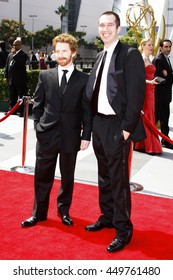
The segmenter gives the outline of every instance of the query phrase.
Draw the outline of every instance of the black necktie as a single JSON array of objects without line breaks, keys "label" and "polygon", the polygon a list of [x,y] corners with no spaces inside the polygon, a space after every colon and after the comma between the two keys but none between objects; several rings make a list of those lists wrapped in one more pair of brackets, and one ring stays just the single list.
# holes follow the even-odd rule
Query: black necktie
[{"label": "black necktie", "polygon": [[94,89],[93,94],[91,101],[91,106],[93,114],[93,115],[97,115],[96,114],[98,110],[97,105],[98,107],[98,98],[100,86],[101,79],[104,66],[106,58],[107,52],[108,51],[105,51],[103,56],[99,71],[97,77],[97,78]]},{"label": "black necktie", "polygon": [[68,71],[69,70],[61,70],[63,71],[63,75],[61,80],[60,89],[60,94],[63,95],[65,91],[67,84],[67,80],[66,75]]},{"label": "black necktie", "polygon": [[171,71],[172,71],[172,68],[171,63],[169,57],[167,57],[168,64]]}]

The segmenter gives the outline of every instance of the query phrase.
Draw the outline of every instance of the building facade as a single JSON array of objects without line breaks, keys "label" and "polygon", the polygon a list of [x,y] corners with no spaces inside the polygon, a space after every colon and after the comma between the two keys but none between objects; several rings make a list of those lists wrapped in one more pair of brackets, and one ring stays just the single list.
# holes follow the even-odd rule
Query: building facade
[{"label": "building facade", "polygon": [[158,6],[162,10],[160,14],[160,18],[156,18],[158,27],[161,23],[161,18],[162,13],[166,19],[166,36],[172,39],[173,35],[173,0],[157,0],[159,1],[151,0],[142,0],[140,1],[132,0],[127,1],[117,0],[51,0],[47,1],[37,0],[0,0],[0,21],[7,18],[12,19],[19,21],[20,4],[22,8],[22,20],[25,24],[25,28],[31,32],[35,32],[44,28],[48,25],[52,26],[56,29],[61,27],[60,17],[54,12],[62,5],[66,7],[68,11],[68,15],[64,19],[63,25],[65,32],[82,31],[86,33],[85,40],[92,42],[98,34],[98,19],[100,15],[104,12],[108,10],[112,10],[119,14],[121,19],[122,31],[123,35],[126,31],[126,12],[130,5],[139,2],[147,2],[153,7],[155,11],[158,10]]}]

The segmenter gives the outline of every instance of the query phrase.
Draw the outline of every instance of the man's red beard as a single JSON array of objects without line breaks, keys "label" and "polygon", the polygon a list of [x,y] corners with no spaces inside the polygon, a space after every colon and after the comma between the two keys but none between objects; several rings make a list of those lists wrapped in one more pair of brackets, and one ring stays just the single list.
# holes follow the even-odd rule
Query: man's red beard
[{"label": "man's red beard", "polygon": [[62,58],[58,59],[58,61],[59,65],[63,65],[62,66],[66,65],[67,61],[67,59],[65,58]]}]

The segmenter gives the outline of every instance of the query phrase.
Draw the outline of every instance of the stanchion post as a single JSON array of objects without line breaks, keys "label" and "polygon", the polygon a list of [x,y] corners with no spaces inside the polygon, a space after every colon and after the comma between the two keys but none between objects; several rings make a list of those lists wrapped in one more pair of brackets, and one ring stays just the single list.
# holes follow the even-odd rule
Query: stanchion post
[{"label": "stanchion post", "polygon": [[[130,179],[132,164],[133,149],[133,145],[134,146],[132,141],[131,140],[130,147],[130,151],[128,161],[128,167],[129,179],[130,181]],[[140,184],[132,182],[130,182],[130,190],[133,191],[139,191],[143,190],[143,186]]]},{"label": "stanchion post", "polygon": [[30,97],[25,96],[24,98],[23,96],[24,108],[24,114],[23,131],[23,135],[22,152],[22,165],[20,166],[16,166],[12,168],[11,167],[11,171],[14,171],[22,173],[32,173],[34,172],[34,168],[33,167],[25,166],[26,152],[27,135],[27,129],[28,119],[29,103]]},{"label": "stanchion post", "polygon": [[23,131],[23,138],[22,153],[22,168],[24,167],[26,156],[26,150],[27,136],[27,132],[28,116],[28,109],[29,105],[28,101],[28,97],[24,97],[24,101],[23,99],[24,105],[24,116]]}]

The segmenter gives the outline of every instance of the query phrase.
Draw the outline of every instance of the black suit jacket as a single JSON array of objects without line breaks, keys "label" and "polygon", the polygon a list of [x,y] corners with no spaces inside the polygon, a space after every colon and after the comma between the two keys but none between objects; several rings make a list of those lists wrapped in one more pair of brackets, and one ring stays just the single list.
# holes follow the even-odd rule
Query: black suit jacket
[{"label": "black suit jacket", "polygon": [[28,58],[27,54],[22,50],[21,50],[15,55],[14,55],[11,53],[8,55],[6,64],[5,73],[5,78],[9,79],[8,80],[8,84],[11,85],[13,82],[16,86],[19,85],[23,84],[25,85],[27,81],[26,62]]},{"label": "black suit jacket", "polygon": [[61,150],[68,153],[78,151],[80,147],[81,139],[90,140],[91,134],[92,119],[89,101],[86,96],[86,84],[88,79],[88,75],[79,71],[75,69],[72,74],[68,82],[65,92],[61,98],[58,77],[58,67],[46,70],[40,72],[38,84],[36,88],[34,100],[33,111],[33,117],[35,125],[37,136],[45,138],[45,132],[51,131],[53,128],[61,129],[61,144],[62,142]]},{"label": "black suit jacket", "polygon": [[7,58],[9,53],[8,52],[4,50],[5,51],[0,51],[0,69],[1,69],[5,68]]},{"label": "black suit jacket", "polygon": [[[158,93],[160,98],[162,99],[169,103],[172,101],[172,89],[173,77],[173,73],[169,66],[169,65],[166,58],[163,53],[159,53],[153,60],[153,64],[155,65],[156,69],[155,76],[158,76],[163,78],[166,79],[166,83],[158,85],[156,85],[156,93]],[[168,75],[167,76],[163,76],[163,70],[166,70]]]},{"label": "black suit jacket", "polygon": [[[137,49],[129,47],[130,46],[118,42],[117,46],[115,47],[109,67],[107,78],[107,94],[110,105],[121,120],[121,129],[127,131],[131,133],[130,137],[134,142],[139,141],[145,138],[145,132],[141,118],[141,112],[144,100],[146,84],[145,79],[145,68],[144,63],[142,57],[140,53]],[[87,97],[91,100],[93,92],[93,86],[95,81],[96,75],[96,70],[102,56],[101,52],[94,66],[88,82],[86,91]]]},{"label": "black suit jacket", "polygon": [[30,61],[33,62],[37,61],[36,55],[34,54],[33,53]]}]

